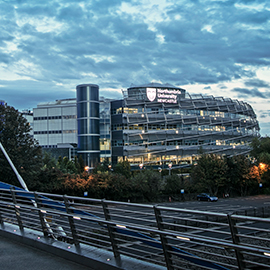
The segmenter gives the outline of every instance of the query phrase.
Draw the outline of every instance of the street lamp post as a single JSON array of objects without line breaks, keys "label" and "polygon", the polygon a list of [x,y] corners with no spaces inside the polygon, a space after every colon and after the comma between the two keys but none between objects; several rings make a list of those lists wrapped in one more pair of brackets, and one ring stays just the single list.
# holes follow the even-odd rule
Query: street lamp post
[{"label": "street lamp post", "polygon": [[160,174],[160,179],[161,177],[162,168],[160,167],[158,167],[158,170]]},{"label": "street lamp post", "polygon": [[170,163],[168,164],[169,170],[169,175],[171,175],[171,173],[172,163]]},{"label": "street lamp post", "polygon": [[85,166],[84,170],[89,173],[90,169],[90,167],[89,166]]},{"label": "street lamp post", "polygon": [[112,165],[110,163],[108,166],[109,171],[112,171]]}]

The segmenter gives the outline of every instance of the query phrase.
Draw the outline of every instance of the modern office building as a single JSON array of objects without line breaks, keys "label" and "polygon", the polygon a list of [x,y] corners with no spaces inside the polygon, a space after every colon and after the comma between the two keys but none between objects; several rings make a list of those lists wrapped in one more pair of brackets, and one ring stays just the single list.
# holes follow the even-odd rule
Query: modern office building
[{"label": "modern office building", "polygon": [[137,166],[141,165],[164,166],[169,164],[174,167],[178,167],[182,164],[191,163],[195,160],[200,151],[227,155],[246,154],[250,151],[249,144],[253,138],[259,135],[259,128],[255,113],[250,105],[244,102],[228,98],[198,95],[194,96],[189,95],[185,90],[169,84],[164,84],[153,83],[144,85],[130,87],[124,94],[124,99],[111,102],[111,121],[112,131],[111,135],[112,151],[112,162],[116,163],[123,160],[128,160],[131,165]]},{"label": "modern office building", "polygon": [[71,159],[77,153],[75,152],[77,145],[77,112],[76,99],[74,98],[68,99],[58,100],[50,102],[46,102],[38,104],[36,108],[33,109],[33,128],[34,138],[38,140],[39,145],[43,147],[45,151],[50,152],[56,159],[60,156],[67,156]]},{"label": "modern office building", "polygon": [[[96,162],[102,162],[106,157],[109,161],[111,157],[110,140],[110,102],[113,99],[107,99],[103,97],[98,97],[98,86],[94,85],[79,85],[77,88],[77,98],[64,99],[51,102],[46,102],[38,104],[33,110],[33,130],[34,138],[38,140],[39,145],[43,147],[45,151],[50,152],[56,159],[60,156],[67,156],[72,159],[75,155],[82,155],[86,163],[89,167],[93,167]],[[93,97],[92,91],[96,92]]]},{"label": "modern office building", "polygon": [[78,155],[81,155],[86,163],[89,167],[93,167],[100,162],[100,147],[99,143],[100,137],[100,129],[99,122],[100,124],[99,113],[99,86],[92,84],[83,84],[77,86],[77,112],[78,134],[78,150],[77,148]]},{"label": "modern office building", "polygon": [[99,97],[99,86],[92,84],[77,85],[77,98],[59,100],[52,102],[39,104],[33,111],[34,117],[34,136],[42,147],[51,149],[68,148],[70,152],[77,150],[77,155],[82,155],[87,165],[91,168],[97,163],[107,159],[114,164],[127,159],[134,168],[147,165],[163,167],[169,164],[174,168],[178,167],[182,164],[190,164],[196,159],[200,151],[228,155],[246,154],[250,151],[249,144],[254,137],[259,136],[259,125],[252,107],[247,103],[229,98],[197,95],[191,96],[184,89],[168,84],[151,83],[146,85],[132,86],[123,92],[123,99],[115,100]]}]

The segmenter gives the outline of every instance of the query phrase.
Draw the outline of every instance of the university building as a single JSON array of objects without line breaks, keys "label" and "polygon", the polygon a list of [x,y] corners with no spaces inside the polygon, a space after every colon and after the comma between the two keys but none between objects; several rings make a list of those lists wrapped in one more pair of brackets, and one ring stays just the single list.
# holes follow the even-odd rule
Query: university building
[{"label": "university building", "polygon": [[89,84],[77,85],[77,98],[59,100],[52,102],[38,104],[33,110],[33,126],[34,136],[45,149],[66,149],[70,158],[75,154],[82,155],[87,165],[91,167],[107,158],[113,164],[127,159],[135,169],[144,166],[163,167],[169,165],[176,168],[184,164],[191,164],[202,150],[206,152],[228,155],[248,154],[250,150],[249,144],[253,138],[259,136],[259,125],[252,107],[247,103],[229,98],[198,95],[191,96],[184,89],[168,84],[151,83],[143,85],[131,87],[124,91],[122,100],[115,100],[99,97],[99,85]]}]

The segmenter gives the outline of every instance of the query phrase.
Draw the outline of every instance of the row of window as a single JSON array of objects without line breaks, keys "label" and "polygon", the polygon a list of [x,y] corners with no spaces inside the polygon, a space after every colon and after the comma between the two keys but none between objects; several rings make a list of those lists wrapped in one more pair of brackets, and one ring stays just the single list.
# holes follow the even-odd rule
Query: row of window
[{"label": "row of window", "polygon": [[238,114],[226,112],[216,111],[198,110],[194,109],[190,110],[177,108],[117,108],[119,109],[114,109],[112,110],[112,114],[145,114],[143,113],[152,114],[161,114],[172,115],[187,116],[191,116],[195,115],[200,116],[204,116],[217,117],[233,119],[250,119],[250,117],[242,114]]},{"label": "row of window", "polygon": [[194,125],[174,124],[167,124],[167,126],[164,124],[150,124],[146,125],[140,124],[131,125],[123,124],[125,125],[119,124],[112,125],[112,131],[122,130],[124,125],[124,130],[140,130],[144,132],[155,130],[176,130],[176,133],[181,130],[185,131],[189,130],[200,131],[224,131],[233,130],[233,129],[239,132],[246,133],[248,133],[250,129],[244,128],[239,127],[235,128],[232,125],[228,126],[224,126],[218,125],[214,126],[206,125],[200,125],[202,126]]},{"label": "row of window", "polygon": [[78,117],[75,115],[66,115],[62,116],[49,116],[35,117],[32,119],[37,120],[50,120],[63,119],[67,120],[68,119],[75,119]]},{"label": "row of window", "polygon": [[35,136],[37,134],[64,134],[77,133],[77,130],[52,130],[48,131],[36,131],[34,132]]},{"label": "row of window", "polygon": [[[147,142],[142,140],[137,140],[139,141],[134,141],[130,143],[125,143],[125,146],[132,146],[130,145],[141,146],[149,147],[158,146],[179,146],[183,145],[187,146],[196,145],[233,145],[232,141],[218,140],[184,140],[166,141],[162,141],[158,142],[148,143]],[[124,142],[121,140],[114,140],[111,142],[112,146],[123,146]],[[237,140],[239,141],[233,143],[237,143],[239,145],[243,145],[247,144],[247,141]]]}]

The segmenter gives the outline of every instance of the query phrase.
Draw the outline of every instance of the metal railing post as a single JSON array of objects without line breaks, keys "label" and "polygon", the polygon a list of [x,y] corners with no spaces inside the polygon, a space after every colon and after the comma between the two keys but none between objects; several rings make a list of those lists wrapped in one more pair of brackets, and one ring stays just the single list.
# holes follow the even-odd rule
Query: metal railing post
[{"label": "metal railing post", "polygon": [[[232,238],[232,240],[235,245],[239,245],[240,243],[240,239],[238,235],[238,231],[236,227],[236,222],[235,220],[231,218],[231,214],[228,214],[227,216]],[[245,269],[245,266],[243,254],[237,249],[235,249],[235,252],[238,264],[239,269],[241,270]]]},{"label": "metal railing post", "polygon": [[[71,231],[73,239],[77,252],[80,253],[80,251],[81,253],[79,240],[75,224],[73,217],[69,215],[68,218]],[[72,210],[70,208],[69,202],[67,197],[64,194],[63,196],[64,202],[67,214],[71,214],[72,212]]]},{"label": "metal railing post", "polygon": [[0,215],[0,224],[2,229],[4,229],[4,223],[1,212]]},{"label": "metal railing post", "polygon": [[[114,255],[116,262],[120,268],[121,266],[121,258],[120,253],[118,249],[117,242],[115,239],[114,234],[115,230],[112,226],[112,225],[107,224],[107,227],[111,243]],[[101,200],[104,214],[105,218],[107,221],[111,221],[111,219],[108,206],[105,200]]]},{"label": "metal railing post", "polygon": [[[173,264],[173,262],[171,258],[171,254],[169,252],[169,248],[167,238],[162,234],[160,234],[160,237],[162,245],[164,255],[166,263],[167,268],[168,270],[172,270],[174,269]],[[155,206],[153,207],[157,223],[158,230],[164,230],[164,228],[161,213],[157,206]]]},{"label": "metal railing post", "polygon": [[47,223],[44,212],[42,212],[41,207],[40,201],[38,197],[38,195],[35,191],[34,193],[36,206],[38,211],[40,221],[44,237],[47,238],[48,238],[49,235],[47,226],[46,225],[46,221]]},{"label": "metal railing post", "polygon": [[14,207],[14,209],[17,220],[21,233],[25,232],[24,231],[24,229],[21,217],[19,208],[21,207],[18,205],[17,204],[16,196],[15,191],[13,187],[11,187],[10,190],[12,196]]}]

